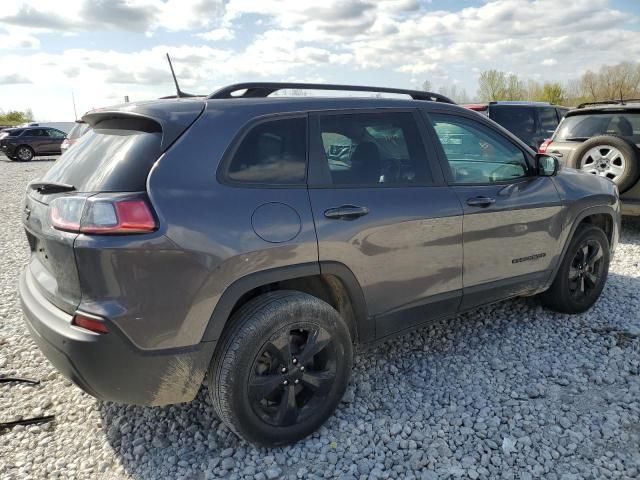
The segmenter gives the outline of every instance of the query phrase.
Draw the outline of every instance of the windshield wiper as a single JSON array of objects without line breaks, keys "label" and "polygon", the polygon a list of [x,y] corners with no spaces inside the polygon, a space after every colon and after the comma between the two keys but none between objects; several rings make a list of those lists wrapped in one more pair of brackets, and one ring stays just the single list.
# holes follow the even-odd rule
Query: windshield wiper
[{"label": "windshield wiper", "polygon": [[563,140],[567,141],[585,141],[592,137],[568,137]]},{"label": "windshield wiper", "polygon": [[42,194],[47,194],[67,192],[76,190],[74,189],[76,188],[72,185],[62,183],[48,182],[33,182],[29,184],[29,188],[38,192]]}]

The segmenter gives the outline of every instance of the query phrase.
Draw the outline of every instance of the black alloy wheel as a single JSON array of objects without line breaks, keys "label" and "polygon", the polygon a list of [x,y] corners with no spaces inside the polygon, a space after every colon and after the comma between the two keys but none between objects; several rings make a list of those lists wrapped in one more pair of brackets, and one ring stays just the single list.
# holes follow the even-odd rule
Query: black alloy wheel
[{"label": "black alloy wheel", "polygon": [[313,414],[316,408],[325,402],[336,378],[336,352],[330,335],[323,327],[298,328],[284,332],[276,338],[266,343],[262,351],[254,363],[253,373],[249,381],[248,391],[252,408],[256,414],[268,424],[276,426],[289,426],[303,421]]}]

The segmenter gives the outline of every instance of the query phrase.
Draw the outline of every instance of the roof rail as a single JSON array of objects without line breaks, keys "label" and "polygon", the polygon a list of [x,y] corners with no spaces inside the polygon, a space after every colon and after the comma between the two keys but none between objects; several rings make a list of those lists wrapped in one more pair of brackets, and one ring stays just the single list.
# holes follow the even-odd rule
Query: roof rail
[{"label": "roof rail", "polygon": [[588,102],[580,104],[575,108],[583,108],[588,106],[599,105],[607,105],[624,104],[624,101],[618,100],[605,100],[607,101],[602,101]]},{"label": "roof rail", "polygon": [[[263,98],[277,91],[285,89],[320,90],[337,91],[358,91],[376,93],[387,93],[402,94],[410,96],[413,100],[423,100],[455,104],[455,102],[447,97],[436,93],[422,91],[380,87],[353,85],[320,84],[308,83],[251,82],[249,83],[240,83],[227,86],[220,89],[210,94],[207,99],[251,98]],[[233,95],[234,92],[239,92],[245,90],[241,94]]]}]

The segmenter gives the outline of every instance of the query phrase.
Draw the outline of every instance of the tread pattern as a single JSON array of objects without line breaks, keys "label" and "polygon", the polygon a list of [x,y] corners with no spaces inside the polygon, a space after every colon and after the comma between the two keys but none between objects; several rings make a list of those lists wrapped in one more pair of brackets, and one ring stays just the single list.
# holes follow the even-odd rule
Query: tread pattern
[{"label": "tread pattern", "polygon": [[[264,338],[268,328],[273,328],[273,323],[267,320],[284,312],[290,311],[292,304],[297,304],[300,308],[304,308],[304,303],[313,304],[313,308],[324,310],[328,315],[343,325],[334,325],[338,330],[342,329],[348,338],[348,329],[337,312],[325,302],[308,294],[297,291],[282,290],[263,294],[251,300],[241,307],[231,318],[220,339],[211,363],[208,376],[209,382],[209,390],[214,408],[219,417],[234,433],[240,437],[256,443],[254,439],[250,438],[243,432],[238,419],[232,410],[230,400],[232,396],[232,380],[236,371],[236,366],[247,359],[240,357],[240,350],[245,346],[247,339]],[[349,349],[349,371],[351,366],[352,351]],[[344,388],[340,393],[344,393]],[[351,342],[349,338],[349,347]]]}]

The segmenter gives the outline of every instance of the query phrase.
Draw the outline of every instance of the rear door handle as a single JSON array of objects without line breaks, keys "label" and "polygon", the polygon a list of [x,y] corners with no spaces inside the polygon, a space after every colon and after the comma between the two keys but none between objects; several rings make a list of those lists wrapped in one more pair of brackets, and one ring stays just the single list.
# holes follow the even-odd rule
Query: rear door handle
[{"label": "rear door handle", "polygon": [[487,207],[495,203],[495,199],[493,198],[483,196],[479,196],[477,197],[469,198],[466,203],[470,206]]},{"label": "rear door handle", "polygon": [[335,219],[351,220],[365,215],[369,213],[369,209],[367,207],[351,205],[343,205],[339,207],[332,208],[325,210],[324,215],[326,218]]}]

